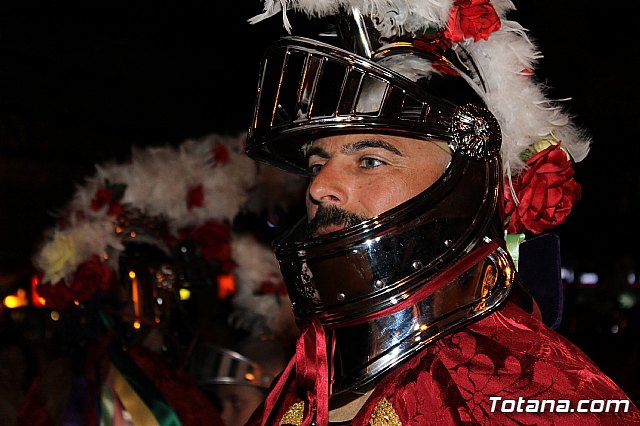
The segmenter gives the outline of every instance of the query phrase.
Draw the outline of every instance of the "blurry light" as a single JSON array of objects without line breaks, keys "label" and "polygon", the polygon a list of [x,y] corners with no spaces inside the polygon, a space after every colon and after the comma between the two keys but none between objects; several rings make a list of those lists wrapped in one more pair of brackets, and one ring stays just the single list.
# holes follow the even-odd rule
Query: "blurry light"
[{"label": "blurry light", "polygon": [[138,320],[134,321],[133,326],[134,329],[139,330],[141,327],[140,321],[136,321]]},{"label": "blurry light", "polygon": [[619,326],[615,324],[611,327],[611,331],[614,335],[615,334],[619,332]]},{"label": "blurry light", "polygon": [[163,299],[160,297],[159,296],[156,300],[156,302],[158,305],[162,305],[163,303]]},{"label": "blurry light", "polygon": [[572,285],[575,279],[575,275],[573,269],[565,267],[561,267],[561,279],[567,283]]},{"label": "blurry light", "polygon": [[618,301],[621,307],[625,309],[629,309],[633,308],[636,304],[637,303],[637,299],[635,295],[630,293],[623,293],[618,296]]},{"label": "blurry light", "polygon": [[628,284],[632,285],[636,285],[638,284],[636,275],[634,272],[630,272],[627,277]]},{"label": "blurry light", "polygon": [[[139,285],[140,286],[139,280],[135,278],[135,273],[131,270],[128,275],[132,278],[131,289],[131,300],[133,304],[134,312],[135,317],[142,317],[142,304]],[[137,327],[135,327],[135,322],[133,328],[139,328],[139,322]]]},{"label": "blurry light", "polygon": [[420,325],[420,331],[426,331],[428,327],[427,324],[424,324]]},{"label": "blurry light", "polygon": [[6,296],[3,301],[4,306],[11,309],[28,306],[29,304],[26,291],[21,288],[17,290],[16,294]]},{"label": "blurry light", "polygon": [[60,315],[59,312],[55,310],[50,312],[50,318],[54,321],[58,321],[60,319]]},{"label": "blurry light", "polygon": [[31,281],[31,302],[32,306],[37,307],[46,307],[46,301],[37,291],[37,287],[40,283],[40,278],[37,274],[33,274]]},{"label": "blurry light", "polygon": [[267,222],[267,226],[270,228],[276,228],[276,225],[272,223],[272,222],[268,220]]},{"label": "blurry light", "polygon": [[580,274],[579,278],[580,284],[587,285],[597,285],[599,281],[599,277],[597,273],[593,272],[588,272]]},{"label": "blurry light", "polygon": [[236,288],[234,276],[231,274],[227,274],[225,275],[220,275],[218,278],[218,297],[220,300],[225,299],[230,296],[236,292]]},{"label": "blurry light", "polygon": [[130,237],[133,238],[134,238],[138,235],[137,234],[135,231],[131,231],[130,233]]},{"label": "blurry light", "polygon": [[181,288],[179,291],[179,294],[180,300],[189,300],[191,296],[191,292],[189,289],[185,288]]},{"label": "blurry light", "polygon": [[79,306],[80,304],[81,303],[77,300],[74,300],[73,302],[75,306]]},{"label": "blurry light", "polygon": [[250,381],[256,380],[255,379],[255,375],[252,373],[246,373],[244,376],[245,380]]}]

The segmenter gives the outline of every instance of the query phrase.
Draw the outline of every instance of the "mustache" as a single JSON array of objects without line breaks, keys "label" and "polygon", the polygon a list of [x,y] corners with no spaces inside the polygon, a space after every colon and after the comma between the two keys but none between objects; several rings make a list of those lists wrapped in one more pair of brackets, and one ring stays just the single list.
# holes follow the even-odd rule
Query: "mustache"
[{"label": "mustache", "polygon": [[313,219],[308,223],[307,230],[307,237],[314,237],[318,236],[321,229],[325,227],[334,225],[348,227],[358,224],[368,219],[367,218],[332,205],[328,206],[320,205]]}]

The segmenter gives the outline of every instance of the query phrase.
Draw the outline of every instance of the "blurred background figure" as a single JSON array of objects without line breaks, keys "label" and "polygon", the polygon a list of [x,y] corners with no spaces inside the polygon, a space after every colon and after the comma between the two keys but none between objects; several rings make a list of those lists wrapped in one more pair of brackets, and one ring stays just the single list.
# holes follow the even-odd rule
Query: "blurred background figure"
[{"label": "blurred background figure", "polygon": [[218,407],[225,426],[239,426],[245,424],[253,412],[265,398],[274,378],[283,371],[295,350],[295,342],[298,332],[276,259],[269,246],[253,231],[236,232],[232,249],[233,257],[237,264],[234,274],[236,282],[236,291],[230,299],[232,310],[224,325],[230,332],[224,335],[231,338],[199,342],[191,356],[189,372],[199,387]]},{"label": "blurred background figure", "polygon": [[[239,399],[228,395],[210,399],[189,375],[187,368],[199,365],[201,349],[213,342],[243,354],[263,371],[249,388],[255,393],[244,409],[249,415],[261,400],[272,376],[281,370],[289,354],[285,343],[276,342],[297,331],[275,258],[267,243],[279,231],[279,224],[288,225],[288,210],[303,187],[294,180],[282,181],[279,174],[257,166],[242,153],[243,136],[210,135],[201,139],[187,140],[176,147],[134,148],[128,162],[97,165],[95,174],[78,186],[70,202],[60,214],[56,226],[47,233],[33,259],[38,274],[34,277],[34,294],[56,319],[58,328],[52,339],[51,360],[33,383],[22,404],[17,424],[30,425],[158,424],[219,425],[223,423],[213,401],[232,401],[232,410],[221,404],[227,424],[245,416],[236,409]],[[12,401],[22,399],[20,387],[31,382],[29,369],[16,365],[11,372],[21,374],[21,381],[13,380]],[[12,356],[17,349],[7,348],[7,358]]]},{"label": "blurred background figure", "polygon": [[235,291],[233,274],[236,264],[232,257],[232,221],[246,202],[257,175],[257,168],[241,153],[242,137],[214,135],[197,140],[187,140],[178,147],[134,148],[130,161],[122,164],[104,164],[96,167],[96,174],[78,187],[55,227],[46,236],[34,258],[38,273],[34,290],[61,325],[52,344],[56,351],[52,361],[35,381],[23,403],[18,422],[26,425],[159,424],[220,425],[221,421],[216,410],[184,370],[192,346],[203,337],[219,336],[223,329],[218,326],[232,312],[229,298]]}]

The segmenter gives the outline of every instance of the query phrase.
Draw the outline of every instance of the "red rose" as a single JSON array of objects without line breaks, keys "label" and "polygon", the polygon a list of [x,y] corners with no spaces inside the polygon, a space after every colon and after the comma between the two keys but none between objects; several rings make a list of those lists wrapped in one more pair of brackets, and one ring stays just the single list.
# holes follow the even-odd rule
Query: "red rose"
[{"label": "red rose", "polygon": [[91,202],[91,210],[97,211],[104,207],[105,205],[108,206],[108,215],[114,217],[119,217],[123,212],[122,206],[120,204],[113,196],[113,190],[109,188],[99,188],[96,192]]},{"label": "red rose", "polygon": [[213,164],[217,166],[218,165],[224,165],[228,163],[230,156],[228,151],[226,147],[222,144],[216,143],[212,148],[211,152],[212,156]]},{"label": "red rose", "polygon": [[489,35],[493,32],[499,30],[501,23],[496,11],[488,0],[457,0],[450,13],[446,29],[444,33],[447,38],[454,42],[460,42],[467,38],[473,37],[475,42],[481,39],[487,40]]},{"label": "red rose", "polygon": [[114,279],[114,272],[95,255],[91,259],[79,265],[78,269],[68,283],[63,280],[54,285],[46,284],[38,284],[36,292],[46,300],[46,306],[56,309],[64,309],[74,306],[74,301],[83,302],[91,300],[98,291],[102,293],[108,292]]},{"label": "red rose", "polygon": [[187,208],[190,210],[196,207],[202,207],[204,203],[204,192],[202,183],[189,188],[187,195]]},{"label": "red rose", "polygon": [[508,233],[521,233],[525,228],[536,234],[540,233],[564,222],[574,203],[580,199],[581,193],[581,187],[573,178],[574,172],[572,164],[563,150],[557,145],[553,145],[531,157],[527,162],[525,169],[513,179],[513,186],[519,203],[516,207],[509,186],[505,183],[505,214],[510,217],[507,229]]}]

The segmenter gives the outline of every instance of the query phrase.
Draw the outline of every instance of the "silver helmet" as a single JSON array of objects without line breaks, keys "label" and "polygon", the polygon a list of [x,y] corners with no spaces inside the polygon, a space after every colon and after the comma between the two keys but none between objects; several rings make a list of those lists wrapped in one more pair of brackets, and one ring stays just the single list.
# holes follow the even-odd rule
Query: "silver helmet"
[{"label": "silver helmet", "polygon": [[247,155],[293,172],[307,173],[305,153],[311,141],[329,135],[353,133],[395,134],[421,140],[438,140],[447,143],[453,155],[441,178],[423,192],[392,209],[353,226],[320,236],[309,237],[306,217],[273,243],[297,318],[301,325],[311,318],[320,322],[329,337],[328,351],[334,351],[330,368],[333,374],[332,394],[366,390],[382,375],[436,339],[496,309],[506,299],[516,279],[514,264],[504,248],[503,173],[500,150],[502,133],[496,117],[484,106],[485,79],[463,43],[453,43],[432,27],[386,38],[354,7],[332,24],[333,44],[301,37],[285,37],[270,47],[262,61],[254,113],[246,143]]}]

